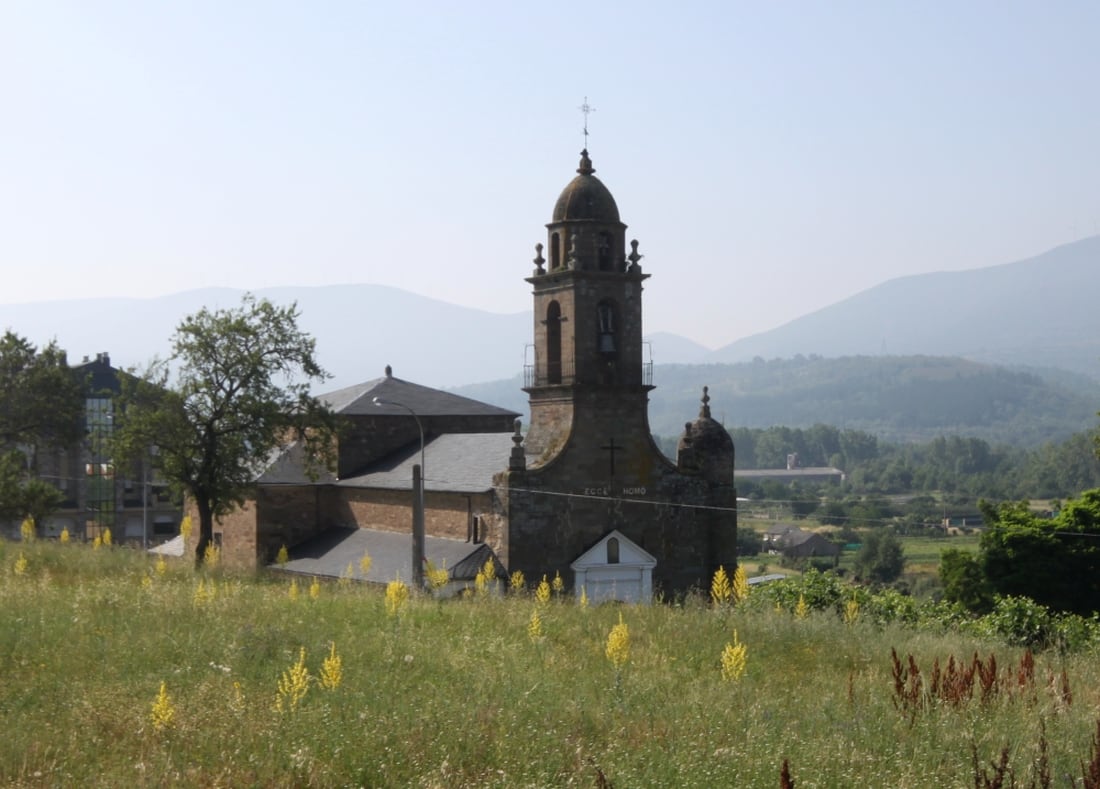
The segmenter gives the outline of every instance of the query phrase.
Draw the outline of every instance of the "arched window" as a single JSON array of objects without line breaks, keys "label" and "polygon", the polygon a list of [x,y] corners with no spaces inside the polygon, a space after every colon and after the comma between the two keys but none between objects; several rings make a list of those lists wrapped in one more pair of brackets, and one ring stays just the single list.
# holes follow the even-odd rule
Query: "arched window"
[{"label": "arched window", "polygon": [[607,557],[607,564],[616,564],[620,562],[620,550],[619,539],[612,537],[606,541]]},{"label": "arched window", "polygon": [[551,234],[551,247],[550,251],[551,255],[550,262],[550,270],[552,271],[558,269],[561,264],[561,260],[560,239],[559,234],[556,232]]},{"label": "arched window", "polygon": [[547,384],[560,384],[562,380],[561,347],[561,309],[558,301],[553,301],[548,305],[546,320],[546,336]]},{"label": "arched window", "polygon": [[597,306],[597,319],[598,343],[597,348],[601,354],[614,354],[617,349],[615,340],[616,330],[616,319],[614,305],[609,301],[601,301]]}]

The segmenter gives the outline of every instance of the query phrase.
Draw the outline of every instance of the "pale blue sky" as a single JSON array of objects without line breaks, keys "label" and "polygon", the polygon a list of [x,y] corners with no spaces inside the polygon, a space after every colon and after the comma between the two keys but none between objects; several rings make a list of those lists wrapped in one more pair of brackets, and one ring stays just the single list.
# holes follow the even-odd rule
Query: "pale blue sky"
[{"label": "pale blue sky", "polygon": [[674,331],[713,347],[780,324],[896,276],[1009,262],[1100,231],[1100,2],[919,2],[602,3],[444,2],[129,2],[0,0],[0,303],[121,295],[154,296],[197,287],[378,283],[500,313],[528,309],[531,260],[558,194],[578,165],[585,95],[596,109],[589,122],[591,156],[646,259],[646,331]]}]

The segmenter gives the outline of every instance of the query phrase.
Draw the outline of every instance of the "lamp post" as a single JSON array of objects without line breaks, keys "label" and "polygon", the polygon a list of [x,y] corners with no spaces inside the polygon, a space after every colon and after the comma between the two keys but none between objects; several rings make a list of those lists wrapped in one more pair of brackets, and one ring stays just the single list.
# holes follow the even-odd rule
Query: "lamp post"
[{"label": "lamp post", "polygon": [[414,496],[413,507],[412,542],[412,581],[416,589],[422,589],[424,584],[423,565],[425,554],[425,505],[424,482],[425,460],[425,443],[423,426],[419,417],[412,408],[402,403],[388,400],[375,396],[372,401],[375,406],[394,406],[405,410],[413,417],[418,428],[420,439],[420,464],[413,467],[413,490]]}]

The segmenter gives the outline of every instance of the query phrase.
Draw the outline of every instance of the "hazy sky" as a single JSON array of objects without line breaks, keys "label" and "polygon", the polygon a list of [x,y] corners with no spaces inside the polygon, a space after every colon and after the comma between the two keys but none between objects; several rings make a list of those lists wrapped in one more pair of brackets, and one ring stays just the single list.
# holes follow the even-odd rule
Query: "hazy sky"
[{"label": "hazy sky", "polygon": [[591,158],[646,258],[646,330],[679,332],[711,347],[775,326],[896,276],[1007,263],[1100,231],[1100,2],[684,2],[680,3],[370,2],[0,0],[0,303],[108,296],[155,296],[198,287],[380,283],[499,313],[529,309],[531,261],[558,194],[574,174],[583,140],[580,104],[588,96]]}]

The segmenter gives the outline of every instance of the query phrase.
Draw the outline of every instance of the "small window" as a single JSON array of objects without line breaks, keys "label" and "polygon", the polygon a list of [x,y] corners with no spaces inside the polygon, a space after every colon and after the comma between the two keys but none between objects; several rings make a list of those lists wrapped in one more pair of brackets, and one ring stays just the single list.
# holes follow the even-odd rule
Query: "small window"
[{"label": "small window", "polygon": [[605,300],[597,305],[598,341],[598,351],[603,354],[612,354],[616,353],[615,330],[615,313],[613,305]]},{"label": "small window", "polygon": [[618,539],[612,536],[606,543],[607,555],[607,564],[618,564],[620,561],[620,547]]}]

